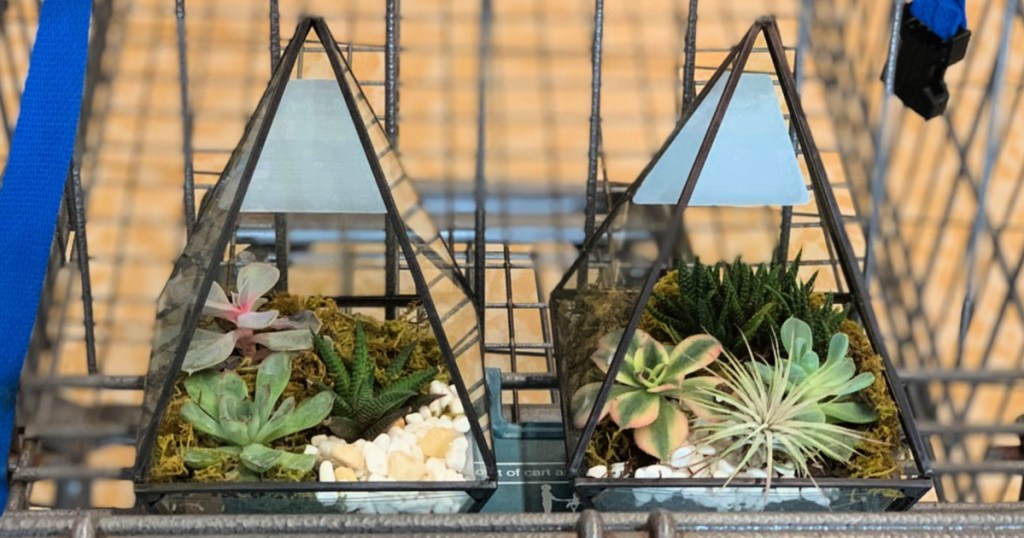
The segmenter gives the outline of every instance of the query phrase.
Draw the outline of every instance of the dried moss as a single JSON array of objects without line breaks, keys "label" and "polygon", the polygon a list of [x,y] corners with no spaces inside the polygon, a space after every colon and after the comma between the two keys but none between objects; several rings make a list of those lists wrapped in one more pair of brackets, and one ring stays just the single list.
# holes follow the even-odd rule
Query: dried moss
[{"label": "dried moss", "polygon": [[[448,382],[451,376],[443,363],[439,346],[426,320],[420,316],[418,308],[411,308],[396,320],[384,321],[363,315],[352,315],[344,312],[330,299],[319,297],[304,298],[288,295],[276,295],[266,307],[288,315],[304,309],[312,310],[323,323],[321,333],[332,337],[341,356],[352,356],[355,322],[362,322],[372,357],[378,362],[375,366],[377,377],[381,382],[388,362],[409,344],[415,344],[414,352],[406,366],[407,370],[421,369],[429,365],[439,369],[437,379]],[[154,482],[216,482],[250,480],[283,481],[316,481],[316,471],[299,472],[274,469],[258,477],[245,469],[237,458],[227,457],[217,464],[201,469],[190,469],[184,464],[183,453],[186,448],[216,448],[220,443],[202,434],[197,435],[192,425],[181,418],[180,409],[189,398],[182,383],[186,376],[181,375],[176,383],[169,404],[160,424],[149,479]],[[332,384],[324,365],[311,349],[294,354],[291,378],[285,389],[283,398],[292,396],[299,402],[319,393],[319,386]],[[299,453],[316,433],[330,433],[322,426],[280,439],[271,444],[273,448]],[[233,365],[252,393],[258,364],[246,360]]]},{"label": "dried moss", "polygon": [[890,394],[885,375],[884,364],[880,355],[875,352],[862,327],[851,320],[845,320],[839,329],[850,338],[850,354],[856,363],[858,372],[870,372],[875,374],[875,382],[860,393],[868,404],[878,412],[879,420],[864,433],[872,442],[862,443],[858,449],[860,453],[850,463],[848,467],[851,476],[855,478],[897,478],[901,472],[896,455],[900,446],[902,429],[897,407]]},{"label": "dried moss", "polygon": [[628,477],[638,468],[658,463],[657,459],[638,449],[633,441],[631,433],[621,430],[609,419],[603,419],[596,427],[591,441],[586,448],[585,461],[588,468],[599,465],[609,468],[615,463],[625,463],[625,473]]},{"label": "dried moss", "polygon": [[561,372],[565,377],[570,394],[588,382],[601,380],[600,373],[589,360],[600,339],[608,333],[626,326],[637,296],[636,291],[619,289],[605,290],[592,285],[578,290],[571,299],[559,299],[553,308],[558,318],[554,321],[558,326],[558,354],[563,360]]}]

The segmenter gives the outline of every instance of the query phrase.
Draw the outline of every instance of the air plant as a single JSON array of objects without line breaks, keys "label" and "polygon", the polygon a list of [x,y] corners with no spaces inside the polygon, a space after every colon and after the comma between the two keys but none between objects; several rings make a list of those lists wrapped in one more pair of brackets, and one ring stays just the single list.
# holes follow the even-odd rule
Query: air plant
[{"label": "air plant", "polygon": [[312,338],[315,350],[324,363],[333,383],[333,407],[327,426],[335,435],[349,442],[362,438],[372,439],[389,428],[395,421],[421,406],[426,405],[441,395],[423,395],[421,390],[437,376],[437,370],[431,367],[411,372],[403,377],[399,377],[414,348],[414,344],[407,346],[388,363],[383,377],[389,382],[384,386],[380,386],[375,379],[373,362],[370,357],[366,338],[361,323],[357,323],[355,328],[354,351],[352,360],[343,360],[337,353],[330,339],[313,334]]},{"label": "air plant", "polygon": [[213,282],[203,310],[204,314],[235,324],[236,329],[225,333],[199,328],[194,333],[182,367],[185,372],[192,373],[219,365],[231,356],[237,347],[245,357],[255,357],[259,345],[271,351],[297,351],[312,348],[310,330],[319,330],[320,322],[312,312],[303,311],[289,317],[280,317],[277,310],[258,311],[268,300],[262,296],[271,290],[279,278],[279,270],[272,265],[264,263],[251,263],[239,269],[237,293],[232,293],[230,299],[218,282]]},{"label": "air plant", "polygon": [[[777,347],[772,349],[775,360],[769,366],[755,361],[743,363],[727,351],[717,370],[722,379],[721,385],[700,387],[709,416],[694,428],[703,442],[721,447],[716,457],[739,459],[731,478],[755,464],[766,464],[769,488],[776,463],[785,463],[794,468],[797,475],[810,477],[810,466],[823,463],[826,458],[847,464],[856,452],[858,445],[869,440],[862,433],[831,421],[840,399],[855,393],[869,384],[870,373],[853,376],[855,366],[845,354],[847,341],[845,335],[837,334],[831,338],[828,359],[819,368],[808,368],[810,359],[802,355],[803,364],[780,357]],[[802,350],[809,340],[799,342],[788,329],[786,336]],[[799,369],[810,370],[803,378],[792,375]]]},{"label": "air plant", "polygon": [[202,468],[221,462],[227,457],[238,457],[247,470],[254,473],[264,473],[275,467],[295,471],[309,471],[315,465],[315,455],[293,453],[268,447],[271,442],[320,424],[330,413],[333,398],[329,392],[323,392],[305,400],[297,405],[294,397],[289,396],[274,408],[290,380],[291,372],[291,358],[285,353],[274,353],[266,358],[258,368],[252,400],[243,377],[232,371],[220,373],[209,371],[190,376],[183,381],[190,399],[181,408],[180,415],[198,431],[226,444],[216,448],[186,448],[183,454],[184,461],[194,468]]},{"label": "air plant", "polygon": [[[609,415],[621,430],[634,429],[634,443],[643,451],[664,461],[686,440],[689,434],[689,421],[682,408],[686,408],[698,416],[703,415],[704,403],[700,396],[699,388],[713,386],[719,381],[713,376],[685,377],[713,363],[721,351],[721,344],[708,334],[691,336],[669,349],[641,330],[636,330],[600,414],[599,420]],[[572,399],[573,420],[578,429],[584,426],[596,402],[602,383],[596,382],[585,385],[577,390]],[[603,337],[591,358],[601,371],[606,374],[623,333],[620,329]]]}]

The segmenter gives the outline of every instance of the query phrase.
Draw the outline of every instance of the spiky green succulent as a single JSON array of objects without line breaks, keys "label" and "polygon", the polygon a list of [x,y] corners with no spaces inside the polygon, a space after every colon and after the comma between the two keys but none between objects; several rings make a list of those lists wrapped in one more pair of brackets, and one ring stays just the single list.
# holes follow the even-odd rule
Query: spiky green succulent
[{"label": "spiky green succulent", "polygon": [[269,447],[270,443],[287,436],[311,428],[321,423],[330,413],[333,398],[329,392],[322,392],[296,405],[295,398],[290,396],[276,405],[291,377],[291,358],[285,353],[273,353],[259,365],[254,388],[254,396],[251,400],[245,381],[235,372],[203,372],[187,377],[183,383],[190,399],[181,408],[181,416],[203,434],[210,436],[226,444],[216,448],[187,448],[183,455],[185,462],[194,468],[201,468],[224,461],[225,457],[238,457],[245,468],[254,473],[264,473],[275,467],[297,471],[309,471],[315,463],[315,455],[297,454]]},{"label": "spiky green succulent", "polygon": [[[685,339],[670,350],[642,330],[635,330],[599,418],[609,415],[622,430],[634,429],[634,441],[641,450],[664,461],[685,441],[689,434],[689,419],[681,408],[687,408],[698,415],[702,415],[704,402],[700,400],[698,388],[715,385],[718,380],[713,376],[685,377],[712,364],[722,349],[720,343],[709,335],[696,335]],[[583,428],[595,405],[602,383],[596,382],[585,385],[577,390],[572,399],[573,420],[577,428]],[[620,329],[603,337],[591,358],[601,371],[606,374],[623,333]]]},{"label": "spiky green succulent", "polygon": [[341,359],[330,339],[314,334],[313,339],[314,348],[326,367],[327,371],[333,382],[333,409],[326,425],[336,436],[351,442],[360,438],[372,439],[389,428],[396,420],[421,406],[428,404],[440,396],[422,394],[422,389],[436,377],[438,371],[432,367],[414,371],[399,378],[415,346],[409,345],[390,361],[384,373],[384,379],[393,380],[385,386],[380,386],[374,376],[374,363],[370,356],[366,338],[361,323],[356,323],[353,356],[349,361]]},{"label": "spiky green succulent", "polygon": [[[812,332],[809,324],[797,318],[790,318],[784,322],[780,331],[780,338],[787,355],[782,361],[788,362],[788,392],[812,379],[808,396],[829,395],[828,399],[817,406],[829,421],[862,424],[873,422],[878,419],[878,414],[866,404],[852,399],[851,397],[874,382],[874,374],[866,372],[857,375],[855,361],[847,355],[850,341],[845,334],[837,333],[831,337],[826,362],[822,364],[817,353],[811,348]],[[760,362],[753,362],[766,385],[771,378],[772,368]]]},{"label": "spiky green succulent", "polygon": [[704,265],[698,259],[691,265],[678,261],[676,270],[663,277],[645,308],[646,327],[658,340],[676,342],[686,335],[707,333],[718,339],[729,352],[739,355],[745,354],[748,345],[757,353],[768,354],[784,320],[794,316],[805,320],[819,337],[813,343],[813,349],[824,352],[828,344],[828,335],[836,333],[846,314],[841,310],[834,308],[831,295],[825,295],[823,301],[813,301],[815,275],[803,283],[799,277],[800,256],[792,262],[750,265],[738,259],[731,263],[721,262],[714,265]]},{"label": "spiky green succulent", "polygon": [[[777,348],[773,348],[774,360],[770,365],[757,362],[741,362],[729,352],[718,364],[722,383],[717,386],[700,388],[709,414],[695,428],[703,442],[722,447],[716,457],[738,459],[733,476],[754,466],[767,466],[769,488],[776,464],[783,463],[794,468],[798,476],[810,476],[810,468],[829,459],[848,464],[859,444],[868,440],[862,433],[834,422],[838,417],[850,417],[853,412],[866,419],[865,410],[847,408],[842,400],[862,389],[873,381],[873,373],[853,375],[855,367],[846,355],[846,336],[838,333],[831,338],[830,352],[824,364],[815,366],[806,352],[794,360],[780,357]],[[786,336],[797,351],[807,350],[806,333],[797,338],[790,324]]]}]

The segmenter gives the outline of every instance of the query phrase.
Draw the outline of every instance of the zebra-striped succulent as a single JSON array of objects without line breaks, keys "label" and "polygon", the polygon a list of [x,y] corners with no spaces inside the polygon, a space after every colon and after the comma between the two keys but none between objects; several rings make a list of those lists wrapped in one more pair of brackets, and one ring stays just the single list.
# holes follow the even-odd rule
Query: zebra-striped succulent
[{"label": "zebra-striped succulent", "polygon": [[[600,415],[602,419],[607,415],[623,430],[633,429],[635,446],[664,462],[689,436],[689,419],[682,409],[687,408],[697,416],[705,415],[700,387],[712,387],[720,381],[713,375],[685,377],[706,367],[716,359],[723,348],[714,337],[705,334],[690,336],[673,347],[667,348],[645,332],[637,329],[630,343]],[[572,406],[574,424],[580,429],[584,426],[596,402],[602,383],[597,381],[583,386],[573,395]],[[604,336],[591,358],[601,371],[606,374],[622,335],[622,330]]]}]

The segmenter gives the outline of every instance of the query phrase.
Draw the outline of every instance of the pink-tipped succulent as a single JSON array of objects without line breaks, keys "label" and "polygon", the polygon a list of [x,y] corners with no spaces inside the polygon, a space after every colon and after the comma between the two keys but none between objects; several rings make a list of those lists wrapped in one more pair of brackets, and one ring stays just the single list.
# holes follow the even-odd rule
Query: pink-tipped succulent
[{"label": "pink-tipped succulent", "polygon": [[[701,387],[715,386],[720,380],[712,375],[685,377],[708,366],[720,355],[723,346],[713,337],[705,334],[691,336],[669,349],[643,331],[637,329],[631,341],[599,418],[609,415],[620,429],[634,429],[634,441],[641,450],[666,462],[689,435],[689,422],[683,407],[700,416],[705,415]],[[572,401],[573,420],[578,429],[584,426],[595,404],[602,382],[594,382],[577,389]],[[622,336],[622,330],[604,336],[591,358],[602,372],[607,374],[611,360]]]},{"label": "pink-tipped succulent", "polygon": [[219,365],[229,358],[237,347],[243,356],[252,357],[257,353],[257,345],[273,351],[294,351],[312,348],[311,328],[314,332],[319,330],[320,322],[312,312],[304,311],[283,319],[276,310],[257,311],[269,301],[262,296],[271,290],[280,276],[279,270],[272,265],[263,263],[251,263],[239,270],[237,281],[237,292],[232,293],[230,299],[218,282],[213,282],[202,313],[233,323],[237,329],[224,333],[203,329],[196,329],[182,367],[185,372],[192,373]]}]

